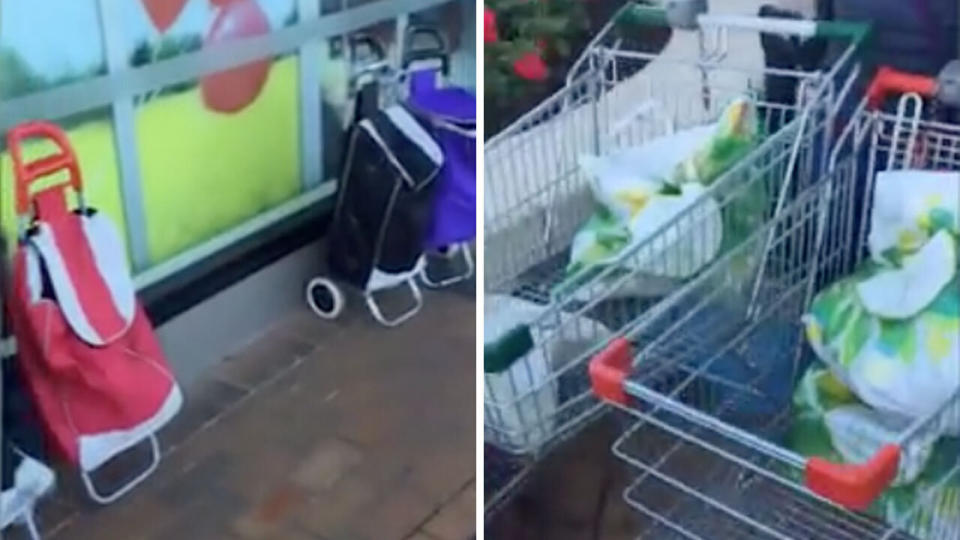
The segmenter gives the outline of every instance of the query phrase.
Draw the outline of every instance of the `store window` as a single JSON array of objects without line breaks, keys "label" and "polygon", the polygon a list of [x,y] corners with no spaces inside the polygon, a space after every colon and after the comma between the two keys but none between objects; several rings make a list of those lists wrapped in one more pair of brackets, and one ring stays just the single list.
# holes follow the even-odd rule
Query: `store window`
[{"label": "store window", "polygon": [[[78,0],[67,2],[56,0],[3,0],[0,17],[0,100],[9,100],[83,81],[107,72],[100,19],[96,0]],[[84,164],[86,200],[112,217],[121,228],[125,227],[119,189],[119,179],[110,108],[105,106],[92,108],[58,119],[58,123],[69,132],[79,159]],[[11,160],[6,152],[6,141],[3,135],[0,139],[0,209],[3,233],[11,242],[16,234],[16,221],[13,194],[13,177]],[[23,148],[27,158],[31,159],[51,153],[52,149],[42,142],[31,141]],[[59,182],[62,178],[56,176],[43,181],[48,184]]]},{"label": "store window", "polygon": [[[278,56],[262,58],[241,66],[189,80],[172,82],[135,98],[136,146],[150,262],[155,265],[233,228],[301,194],[298,100],[298,61],[295,51]],[[295,0],[237,0],[230,2],[187,0],[176,17],[156,20],[140,3],[127,4],[126,46],[132,66],[138,67],[210,46],[265,35],[297,21]]]},{"label": "store window", "polygon": [[[374,0],[319,0],[311,12],[298,13],[302,0],[132,0],[119,3],[101,0],[0,0],[0,99],[12,102],[74,82],[80,85],[78,106],[65,101],[66,116],[53,119],[65,129],[76,150],[86,182],[87,202],[109,214],[125,232],[135,272],[140,273],[195,248],[299,197],[324,192],[324,183],[338,177],[351,106],[349,82],[352,61],[348,45],[352,36],[369,36],[393,59],[397,51],[398,16],[403,14],[407,2],[375,0],[385,6],[381,20],[365,28],[344,27],[344,34],[316,37],[320,56],[302,56],[304,43],[277,45],[263,40],[264,56],[243,65],[207,74],[196,67],[182,77],[157,64],[191,53],[186,65],[202,56],[208,48],[259,36],[275,35],[278,30],[308,18],[360,8]],[[472,42],[472,8],[466,0],[437,3],[450,6],[413,15],[443,26],[459,51]],[[136,93],[96,96],[100,103],[90,106],[90,93],[81,85],[98,77],[113,76],[131,68],[138,70]],[[12,193],[11,166],[0,142],[1,195]],[[13,234],[12,197],[2,196],[4,233]],[[319,112],[300,101],[313,87],[319,90]],[[301,73],[306,57],[321,64]],[[20,120],[45,115],[45,109],[39,108]],[[0,117],[0,128],[19,120]]]},{"label": "store window", "polygon": [[[377,59],[369,45],[373,42],[381,54],[395,67],[398,63],[401,46],[397,20],[389,19],[354,31],[348,36],[338,36],[324,41],[322,48],[321,80],[323,101],[325,178],[336,178],[339,174],[340,160],[346,138],[346,130],[356,102],[355,87],[350,84],[351,74]],[[434,7],[409,14],[408,25],[424,26],[439,30],[449,48],[451,57],[451,83],[475,89],[475,6],[471,0],[457,0],[449,2],[440,2]],[[323,0],[322,8],[328,12],[357,7],[370,3],[375,0]],[[386,102],[399,94],[393,88],[383,87],[380,92]]]},{"label": "store window", "polygon": [[[77,158],[82,165],[85,202],[109,216],[118,227],[124,238],[128,238],[120,189],[120,175],[117,163],[117,154],[109,107],[103,107],[60,118],[57,123],[68,131]],[[6,151],[4,140],[0,147],[0,175],[2,191],[0,198],[0,213],[3,233],[11,246],[17,235],[15,207],[13,192],[13,172],[11,159]],[[25,159],[31,160],[54,153],[56,149],[47,141],[30,141],[24,147]],[[61,173],[40,181],[36,187],[66,182],[66,173]]]},{"label": "store window", "polygon": [[105,73],[106,67],[99,13],[96,0],[3,0],[0,21],[0,98],[5,100],[57,87]]}]

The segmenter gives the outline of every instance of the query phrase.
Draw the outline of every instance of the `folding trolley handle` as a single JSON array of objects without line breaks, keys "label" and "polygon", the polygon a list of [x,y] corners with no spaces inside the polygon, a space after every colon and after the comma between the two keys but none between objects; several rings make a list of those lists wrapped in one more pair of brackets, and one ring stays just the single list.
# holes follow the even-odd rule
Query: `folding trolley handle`
[{"label": "folding trolley handle", "polygon": [[[359,34],[350,37],[349,44],[349,62],[353,72],[350,78],[356,78],[360,75],[367,73],[375,73],[383,70],[389,67],[387,60],[387,54],[382,44],[375,38],[366,34]],[[369,62],[362,63],[358,60],[360,59],[359,51],[364,48],[369,52],[363,58],[370,58]]]},{"label": "folding trolley handle", "polygon": [[[405,71],[415,62],[431,60],[438,60],[441,64],[441,71],[444,76],[448,76],[450,71],[450,59],[446,42],[442,34],[434,28],[421,26],[422,27],[411,27],[406,34],[403,49],[404,53],[401,62],[401,67]],[[429,45],[414,46],[417,38],[421,36],[427,37],[433,42]]]},{"label": "folding trolley handle", "polygon": [[[347,44],[349,69],[348,92],[348,102],[353,101],[347,105],[350,114],[345,115],[343,128],[347,129],[362,118],[373,115],[380,107],[384,97],[381,87],[384,80],[392,78],[393,72],[384,47],[377,39],[370,35],[364,34],[359,34],[350,37]],[[366,49],[368,53],[361,62],[359,53],[360,49]],[[392,100],[392,95],[388,92],[387,98]]]},{"label": "folding trolley handle", "polygon": [[[62,171],[67,171],[69,176],[68,183],[54,186],[61,189],[66,185],[71,186],[82,203],[82,180],[78,163],[74,152],[63,130],[53,123],[42,121],[32,121],[14,127],[8,131],[7,142],[12,160],[15,180],[16,212],[20,219],[27,219],[31,209],[31,204],[34,195],[30,191],[30,186],[36,181]],[[58,151],[44,157],[29,161],[24,157],[23,148],[25,142],[32,139],[45,139],[53,143]]]}]

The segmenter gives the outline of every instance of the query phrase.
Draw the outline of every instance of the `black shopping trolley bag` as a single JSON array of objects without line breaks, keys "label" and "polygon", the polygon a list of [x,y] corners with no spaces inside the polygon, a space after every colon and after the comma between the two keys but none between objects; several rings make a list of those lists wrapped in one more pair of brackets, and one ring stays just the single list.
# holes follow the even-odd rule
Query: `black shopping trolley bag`
[{"label": "black shopping trolley bag", "polygon": [[403,106],[396,105],[361,117],[351,130],[330,238],[329,265],[338,278],[362,290],[370,302],[374,292],[394,287],[414,279],[424,265],[424,238],[431,219],[434,182],[443,164],[443,154],[439,146],[424,128]]}]

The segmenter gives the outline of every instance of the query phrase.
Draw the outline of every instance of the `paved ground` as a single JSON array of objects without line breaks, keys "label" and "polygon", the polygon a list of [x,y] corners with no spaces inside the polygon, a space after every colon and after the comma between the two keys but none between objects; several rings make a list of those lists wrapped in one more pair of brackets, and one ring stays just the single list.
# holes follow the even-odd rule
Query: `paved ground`
[{"label": "paved ground", "polygon": [[322,322],[306,310],[285,320],[188,390],[188,407],[162,435],[166,456],[158,471],[142,488],[110,507],[93,507],[80,496],[76,475],[64,475],[57,494],[41,506],[40,517],[45,539],[62,540],[260,539],[269,540],[466,540],[475,528],[475,322],[472,284],[463,291],[428,295],[428,305],[417,319],[394,331],[375,326],[356,301],[342,322]]},{"label": "paved ground", "polygon": [[628,507],[621,497],[623,491],[633,477],[629,468],[612,456],[610,446],[619,433],[620,426],[613,417],[608,416],[600,419],[549,456],[535,470],[521,492],[485,526],[487,540],[625,540],[638,538],[647,523]]}]

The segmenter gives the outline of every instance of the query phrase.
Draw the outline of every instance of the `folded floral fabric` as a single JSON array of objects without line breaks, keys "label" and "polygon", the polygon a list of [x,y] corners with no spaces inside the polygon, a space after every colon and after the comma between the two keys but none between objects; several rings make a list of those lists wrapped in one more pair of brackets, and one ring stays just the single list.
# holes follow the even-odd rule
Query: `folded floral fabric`
[{"label": "folded floral fabric", "polygon": [[[862,400],[874,409],[915,419],[930,415],[960,392],[960,282],[958,278],[960,239],[960,174],[923,171],[887,171],[876,176],[868,246],[871,256],[854,275],[840,280],[817,295],[808,314],[803,317],[808,340],[818,356]],[[944,433],[960,434],[960,409],[948,415],[939,427]]]},{"label": "folded floral fabric", "polygon": [[[794,395],[794,415],[786,439],[787,446],[804,457],[820,457],[836,463],[863,463],[884,445],[896,442],[898,435],[911,423],[907,418],[873,410],[857,399],[856,395],[829,371],[820,367],[813,367],[806,372]],[[899,471],[893,483],[870,507],[868,512],[920,538],[950,538],[942,535],[942,531],[956,531],[960,526],[960,475],[956,475],[957,456],[960,451],[960,439],[953,437],[937,437],[931,432],[922,432],[903,445]]]},{"label": "folded floral fabric", "polygon": [[[723,224],[719,208],[715,201],[708,198],[697,204],[707,189],[697,183],[682,186],[679,195],[651,194],[642,209],[631,216],[626,223],[617,220],[614,213],[603,210],[598,211],[575,236],[571,248],[571,262],[567,272],[576,273],[582,269],[614,263],[627,248],[655,237],[650,246],[619,262],[624,269],[640,270],[648,274],[684,278],[690,276],[713,259],[719,250],[723,233]],[[671,220],[696,205],[687,218],[664,230]]]},{"label": "folded floral fabric", "polygon": [[672,177],[667,179],[667,183],[676,186],[695,181],[704,185],[710,185],[721,175],[749,154],[758,142],[759,127],[756,108],[752,102],[744,97],[734,101],[726,108],[719,121],[714,127],[711,136],[688,157],[676,165]]},{"label": "folded floral fabric", "polygon": [[[868,246],[871,256],[854,275],[838,281],[816,296],[808,314],[803,317],[808,340],[816,353],[839,378],[863,401],[877,410],[911,418],[922,418],[932,413],[960,392],[960,283],[958,279],[960,234],[960,173],[906,170],[880,172],[875,181]],[[946,415],[941,430],[954,435],[960,434],[960,413]]]},{"label": "folded floral fabric", "polygon": [[879,172],[875,180],[868,246],[875,261],[898,262],[900,257],[916,252],[937,232],[944,230],[960,237],[960,172],[946,172],[915,170],[900,170]]},{"label": "folded floral fabric", "polygon": [[[562,284],[561,291],[572,291],[589,271],[615,265],[621,270],[639,270],[648,275],[682,279],[689,277],[715,258],[720,250],[724,233],[724,218],[718,204],[706,195],[708,186],[749,153],[759,139],[755,106],[748,99],[738,99],[728,106],[717,123],[693,128],[653,140],[639,147],[626,149],[604,157],[584,156],[580,159],[581,168],[590,179],[597,210],[574,238],[567,273],[571,280]],[[634,257],[622,259],[621,254],[656,235],[660,235],[652,247]],[[690,213],[666,231],[665,226],[686,212]]]},{"label": "folded floral fabric", "polygon": [[[880,411],[913,419],[925,417],[935,412],[960,391],[960,284],[955,278],[940,290],[930,303],[909,318],[899,319],[885,318],[869,311],[862,301],[858,286],[886,270],[874,266],[832,285],[814,299],[810,312],[803,317],[807,339],[816,354],[840,380],[868,405]],[[960,434],[960,410],[940,428],[944,433]]]}]

